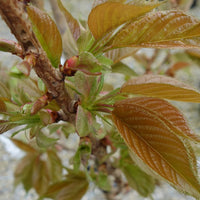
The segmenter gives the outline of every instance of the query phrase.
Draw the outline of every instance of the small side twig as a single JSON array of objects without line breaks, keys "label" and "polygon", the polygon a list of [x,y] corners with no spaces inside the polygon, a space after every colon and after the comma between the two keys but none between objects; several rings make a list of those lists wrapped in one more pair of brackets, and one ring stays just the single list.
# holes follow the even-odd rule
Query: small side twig
[{"label": "small side twig", "polygon": [[21,1],[15,0],[0,0],[0,13],[2,17],[10,29],[15,36],[19,43],[22,48],[22,54],[24,58],[27,55],[33,54],[36,59],[33,68],[38,76],[45,84],[49,92],[57,102],[60,107],[65,115],[65,120],[73,123],[75,119],[75,115],[73,105],[74,103],[70,96],[66,91],[63,77],[59,70],[54,68],[51,64],[45,52],[41,46],[34,33],[32,27],[30,20],[28,19],[28,15],[26,11],[26,4]]}]

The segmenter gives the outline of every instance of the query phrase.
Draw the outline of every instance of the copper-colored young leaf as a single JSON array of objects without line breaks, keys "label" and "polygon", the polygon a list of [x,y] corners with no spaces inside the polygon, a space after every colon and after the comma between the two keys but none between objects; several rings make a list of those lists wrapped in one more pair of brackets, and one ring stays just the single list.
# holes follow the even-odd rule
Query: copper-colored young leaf
[{"label": "copper-colored young leaf", "polygon": [[11,138],[11,141],[19,148],[24,151],[28,153],[32,153],[33,154],[38,152],[34,149],[34,148],[27,144],[17,139]]},{"label": "copper-colored young leaf", "polygon": [[31,6],[30,6],[26,8],[30,19],[32,23],[32,27],[34,32],[42,47],[46,53],[49,59],[54,67],[58,67],[59,63],[60,63],[60,59],[62,52],[62,39],[60,34],[55,23],[54,22],[47,13],[46,13],[35,7]]},{"label": "copper-colored young leaf", "polygon": [[0,91],[0,97],[6,98],[9,99],[11,98],[10,92],[8,88],[4,83],[0,81],[0,89],[1,93]]},{"label": "copper-colored young leaf", "polygon": [[105,56],[112,60],[113,60],[114,63],[116,63],[123,59],[136,53],[139,50],[136,48],[128,47],[126,48],[122,48],[111,50],[105,53]]},{"label": "copper-colored young leaf", "polygon": [[64,15],[69,27],[74,38],[76,41],[79,38],[80,34],[80,27],[78,22],[69,12],[63,5],[61,0],[57,0],[58,5],[60,9]]},{"label": "copper-colored young leaf", "polygon": [[36,158],[36,156],[30,153],[26,155],[25,155],[19,162],[15,170],[14,175],[15,180],[14,181],[15,186],[16,186],[20,183],[22,183],[24,187],[25,190],[28,191],[32,188],[32,179],[33,165]]},{"label": "copper-colored young leaf", "polygon": [[88,23],[90,30],[95,38],[96,39],[97,39],[101,38],[104,34],[122,24],[130,20],[140,16],[150,11],[161,4],[157,3],[154,3],[146,5],[135,5],[125,4],[121,2],[106,2],[104,3],[99,5],[92,9],[88,19]]},{"label": "copper-colored young leaf", "polygon": [[186,48],[191,47],[199,47],[199,44],[195,44],[194,40],[184,40],[187,39],[192,39],[200,36],[200,21],[194,17],[190,16],[185,13],[181,11],[176,11],[172,10],[170,11],[165,11],[153,12],[149,14],[145,15],[145,16],[126,25],[118,32],[110,43],[110,48],[125,47],[131,47],[129,46],[138,47],[145,47],[166,48],[181,47]]},{"label": "copper-colored young leaf", "polygon": [[194,196],[200,198],[200,185],[197,177],[197,173],[196,160],[193,151],[191,147],[187,141],[183,142],[174,132],[157,114],[152,112],[147,108],[143,105],[139,105],[135,103],[134,99],[127,99],[119,102],[114,105],[114,109],[112,113],[113,120],[119,131],[121,135],[124,139],[130,149],[135,155],[135,161],[139,160],[138,164],[144,163],[147,168],[155,175],[165,180],[177,189],[186,193]]},{"label": "copper-colored young leaf", "polygon": [[164,98],[172,100],[189,102],[200,103],[200,93],[191,87],[173,78],[160,75],[146,75],[132,79],[128,81],[122,86],[121,91],[122,92],[136,94],[148,96],[153,97]]},{"label": "copper-colored young leaf", "polygon": [[61,182],[56,183],[50,186],[47,191],[45,195],[45,197],[49,197],[56,200],[81,200],[81,199],[86,192],[88,188],[88,184],[89,185],[86,177],[84,173],[83,172],[79,172],[76,174],[72,174],[70,171],[69,173],[66,177],[66,179]]},{"label": "copper-colored young leaf", "polygon": [[94,0],[93,5],[92,3],[92,8],[96,7],[97,6],[106,2],[121,2],[122,3],[127,1],[125,0]]},{"label": "copper-colored young leaf", "polygon": [[182,61],[178,62],[177,62],[170,67],[165,73],[166,75],[174,77],[174,76],[176,72],[177,71],[184,68],[189,66],[190,64],[186,62],[180,62]]},{"label": "copper-colored young leaf", "polygon": [[60,159],[56,153],[56,152],[52,150],[48,150],[47,152],[48,158],[47,165],[49,169],[50,173],[50,177],[52,182],[56,182],[61,180],[62,176],[62,163]]},{"label": "copper-colored young leaf", "polygon": [[[194,133],[190,128],[188,125],[186,120],[182,113],[175,107],[166,101],[162,99],[147,97],[138,97],[134,99],[134,103],[138,105],[143,106],[150,112],[152,112],[157,115],[158,119],[159,118],[166,123],[169,128],[174,131],[175,134],[184,138],[190,139],[197,142],[200,142],[200,136],[194,134]],[[130,103],[133,100],[133,99],[130,99]],[[127,102],[128,104],[128,99]]]},{"label": "copper-colored young leaf", "polygon": [[4,104],[3,98],[0,97],[0,114],[2,112],[6,112],[7,108],[5,102]]},{"label": "copper-colored young leaf", "polygon": [[0,120],[0,134],[4,133],[9,130],[15,127],[15,124],[9,123],[9,121],[7,120]]},{"label": "copper-colored young leaf", "polygon": [[186,10],[186,11],[189,10],[189,9],[192,5],[194,1],[192,0],[173,0],[175,1],[170,1],[170,2],[172,5],[172,7],[178,7],[179,9]]},{"label": "copper-colored young leaf", "polygon": [[34,188],[37,192],[39,195],[43,195],[47,190],[50,183],[50,178],[49,171],[47,165],[47,163],[42,160],[38,159],[36,159],[34,163],[33,170],[32,179],[32,183]]}]

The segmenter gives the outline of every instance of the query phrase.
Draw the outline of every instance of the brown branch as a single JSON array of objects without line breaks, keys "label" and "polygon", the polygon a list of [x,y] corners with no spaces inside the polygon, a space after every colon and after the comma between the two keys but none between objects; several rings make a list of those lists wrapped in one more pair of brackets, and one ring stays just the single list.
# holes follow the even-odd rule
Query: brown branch
[{"label": "brown branch", "polygon": [[4,39],[0,39],[0,50],[2,51],[9,52],[20,57],[22,57],[22,52],[23,54],[21,46],[16,42],[14,41]]},{"label": "brown branch", "polygon": [[74,105],[73,107],[74,102],[70,97],[65,88],[64,79],[61,73],[56,69],[52,66],[46,54],[42,48],[40,44],[32,30],[31,22],[29,21],[28,16],[26,12],[26,8],[25,4],[21,1],[17,0],[0,0],[0,13],[2,17],[7,24],[11,31],[15,36],[22,48],[24,58],[27,55],[33,54],[36,59],[35,65],[33,67],[38,76],[42,79],[46,86],[49,92],[55,99],[65,115],[64,118],[67,121],[74,122],[75,116]]}]

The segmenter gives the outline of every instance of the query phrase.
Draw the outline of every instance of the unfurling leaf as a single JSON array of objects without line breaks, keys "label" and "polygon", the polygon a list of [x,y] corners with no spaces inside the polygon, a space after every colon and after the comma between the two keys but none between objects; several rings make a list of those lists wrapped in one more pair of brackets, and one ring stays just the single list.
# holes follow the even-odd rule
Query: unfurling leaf
[{"label": "unfurling leaf", "polygon": [[58,139],[49,137],[44,134],[41,130],[38,130],[36,134],[36,141],[38,146],[42,148],[46,148],[53,145],[57,142]]},{"label": "unfurling leaf", "polygon": [[[197,176],[197,172],[196,159],[193,151],[188,141],[186,140],[181,140],[177,135],[174,128],[171,128],[171,125],[165,121],[173,121],[170,117],[163,119],[155,112],[148,108],[148,103],[144,104],[138,100],[140,104],[134,102],[135,98],[131,99],[127,99],[119,102],[114,105],[114,109],[112,113],[113,120],[117,127],[121,135],[132,152],[134,161],[147,172],[151,172],[151,175],[162,178],[179,190],[199,198],[200,196],[200,185]],[[178,126],[175,119],[173,126]]]},{"label": "unfurling leaf", "polygon": [[148,96],[153,97],[163,98],[172,100],[189,102],[200,103],[200,93],[191,87],[173,78],[160,75],[146,75],[132,79],[128,81],[122,86],[121,91],[122,92],[136,94]]},{"label": "unfurling leaf", "polygon": [[126,25],[120,30],[118,32],[110,42],[109,41],[110,48],[128,47],[132,46],[133,47],[162,48],[171,48],[176,47],[195,48],[193,47],[200,48],[199,44],[195,38],[200,36],[200,21],[194,17],[188,15],[181,11],[177,11],[171,10],[173,11],[167,11],[153,12],[145,16]]},{"label": "unfurling leaf", "polygon": [[43,196],[48,197],[49,197],[56,200],[81,200],[81,199],[86,192],[88,188],[88,184],[89,185],[86,177],[84,173],[83,172],[79,172],[76,174],[72,173],[74,172],[69,172],[69,173],[66,177],[66,179],[60,182],[58,182],[50,186],[47,191],[45,195]]},{"label": "unfurling leaf", "polygon": [[82,106],[83,105],[88,106],[91,108],[94,103],[94,101],[97,97],[97,96],[101,90],[103,86],[104,79],[103,76],[96,76],[88,75],[84,73],[80,72],[77,72],[75,75],[74,80],[75,78],[75,86],[77,90],[81,95],[80,98]]},{"label": "unfurling leaf", "polygon": [[106,2],[97,6],[93,8],[90,14],[88,19],[88,23],[90,30],[92,33],[95,39],[100,39],[106,33],[112,30],[118,26],[126,22],[142,15],[150,11],[161,4],[157,3],[157,4],[154,3],[146,5],[137,5],[125,4],[121,2]]},{"label": "unfurling leaf", "polygon": [[97,123],[96,122],[94,117],[92,113],[85,109],[81,106],[78,106],[78,109],[76,117],[76,129],[80,137],[82,137],[86,136],[91,133],[95,133],[96,131],[96,127],[95,127]]},{"label": "unfurling leaf", "polygon": [[31,6],[30,6],[26,8],[30,19],[32,23],[32,27],[34,32],[42,47],[46,53],[49,59],[54,67],[58,67],[59,63],[60,63],[60,59],[62,52],[62,39],[60,34],[55,23],[54,22],[47,13],[46,13],[35,7]]},{"label": "unfurling leaf", "polygon": [[57,0],[58,4],[58,5],[60,9],[64,15],[69,27],[72,34],[75,40],[77,40],[79,38],[80,34],[80,27],[78,22],[68,11],[63,5],[61,1],[62,0]]}]

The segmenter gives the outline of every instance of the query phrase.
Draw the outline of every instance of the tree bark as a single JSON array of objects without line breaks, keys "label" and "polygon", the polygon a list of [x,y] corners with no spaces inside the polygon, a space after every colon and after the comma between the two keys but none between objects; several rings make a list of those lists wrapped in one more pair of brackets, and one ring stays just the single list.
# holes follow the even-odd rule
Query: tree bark
[{"label": "tree bark", "polygon": [[28,20],[28,15],[26,11],[26,4],[19,0],[0,0],[0,13],[2,17],[5,21],[11,31],[15,36],[22,48],[23,52],[23,57],[31,54],[35,56],[36,60],[35,64],[33,67],[36,73],[42,80],[45,84],[47,88],[49,93],[53,96],[62,110],[62,116],[63,120],[68,121],[73,123],[75,119],[74,101],[71,98],[65,89],[64,78],[60,71],[52,66],[45,52],[42,48],[34,33],[33,32],[31,23],[29,19]]}]

